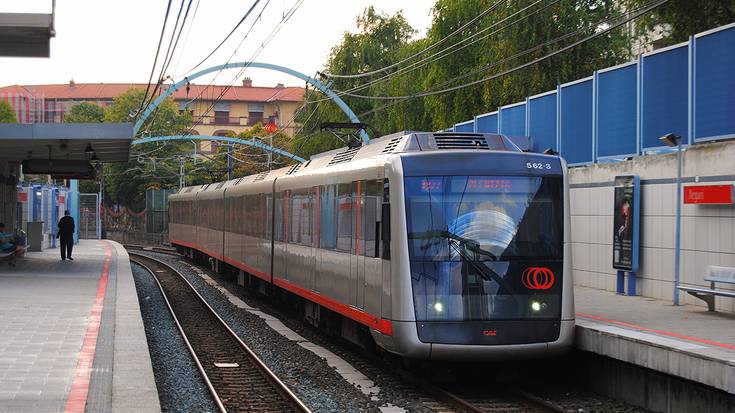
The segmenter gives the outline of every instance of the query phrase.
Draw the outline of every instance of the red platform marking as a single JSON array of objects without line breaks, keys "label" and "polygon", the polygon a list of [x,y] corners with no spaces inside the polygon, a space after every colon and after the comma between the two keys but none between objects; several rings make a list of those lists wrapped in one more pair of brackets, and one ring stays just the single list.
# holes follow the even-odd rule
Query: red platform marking
[{"label": "red platform marking", "polygon": [[579,312],[575,314],[579,317],[608,323],[632,329],[644,331],[666,336],[689,341],[730,349],[735,349],[735,345],[685,335],[668,331],[650,328],[634,324],[593,315]]},{"label": "red platform marking", "polygon": [[84,413],[86,404],[96,348],[97,341],[108,280],[112,251],[110,246],[105,240],[105,256],[102,273],[99,282],[96,297],[92,309],[90,317],[75,371],[72,385],[68,395],[64,411],[70,413]]}]

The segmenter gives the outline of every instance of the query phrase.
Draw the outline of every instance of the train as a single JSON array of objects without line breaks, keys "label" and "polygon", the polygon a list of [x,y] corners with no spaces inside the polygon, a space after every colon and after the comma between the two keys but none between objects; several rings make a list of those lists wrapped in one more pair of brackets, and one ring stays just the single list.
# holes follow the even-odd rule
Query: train
[{"label": "train", "polygon": [[315,155],[306,162],[222,182],[185,187],[169,197],[169,242],[185,255],[208,259],[216,270],[237,272],[238,283],[251,285],[270,294],[286,295],[299,301],[304,317],[315,325],[328,325],[353,341],[366,336],[378,347],[406,359],[441,360],[505,360],[515,358],[538,358],[560,355],[571,348],[575,323],[571,263],[569,192],[566,163],[559,155],[524,152],[506,136],[497,134],[440,132],[399,132],[359,146],[347,147]]}]

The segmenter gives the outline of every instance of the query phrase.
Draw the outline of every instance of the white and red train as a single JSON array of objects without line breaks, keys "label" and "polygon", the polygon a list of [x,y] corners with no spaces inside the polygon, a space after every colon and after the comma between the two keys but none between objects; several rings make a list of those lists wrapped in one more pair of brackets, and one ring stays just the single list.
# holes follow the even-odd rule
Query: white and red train
[{"label": "white and red train", "polygon": [[308,162],[224,182],[184,188],[169,198],[170,242],[185,253],[209,257],[215,266],[239,271],[240,278],[301,298],[308,319],[316,324],[338,313],[342,331],[347,338],[359,331],[368,331],[377,345],[390,352],[411,358],[458,360],[548,356],[562,353],[572,347],[574,312],[571,271],[568,186],[565,161],[557,156],[522,152],[505,136],[488,134],[404,132],[377,139],[359,148],[341,149],[314,156]]}]

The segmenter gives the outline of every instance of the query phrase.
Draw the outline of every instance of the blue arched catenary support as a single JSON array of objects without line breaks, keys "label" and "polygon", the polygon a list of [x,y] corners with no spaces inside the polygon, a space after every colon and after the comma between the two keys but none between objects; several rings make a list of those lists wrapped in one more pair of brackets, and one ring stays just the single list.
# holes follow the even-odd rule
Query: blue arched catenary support
[{"label": "blue arched catenary support", "polygon": [[190,141],[191,140],[214,140],[237,144],[247,145],[255,147],[281,155],[295,160],[302,163],[307,161],[305,159],[280,149],[272,147],[261,142],[250,140],[231,137],[200,135],[175,135],[169,136],[146,137],[132,141],[131,145],[156,142],[182,140]]},{"label": "blue arched catenary support", "polygon": [[[332,99],[337,105],[349,118],[354,123],[360,123],[359,119],[344,101],[338,96],[327,86],[318,80],[297,71],[283,66],[266,63],[252,62],[235,62],[211,67],[195,73],[172,85],[154,100],[144,111],[133,127],[136,134],[144,122],[161,102],[176,91],[194,79],[210,73],[227,69],[248,67],[265,69],[277,71],[288,74],[303,80],[309,83]],[[361,130],[360,135],[364,144],[369,143],[369,137],[365,131]],[[223,140],[219,136],[217,140]]]}]

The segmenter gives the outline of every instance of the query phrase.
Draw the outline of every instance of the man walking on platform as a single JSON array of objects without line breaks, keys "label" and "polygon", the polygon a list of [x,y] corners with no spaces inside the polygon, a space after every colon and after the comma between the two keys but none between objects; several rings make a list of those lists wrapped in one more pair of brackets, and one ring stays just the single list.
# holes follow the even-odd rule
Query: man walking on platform
[{"label": "man walking on platform", "polygon": [[59,219],[57,236],[60,240],[60,245],[61,259],[64,260],[66,259],[73,260],[71,256],[74,242],[74,232],[75,226],[74,219],[70,216],[70,212],[66,209],[65,216]]}]

